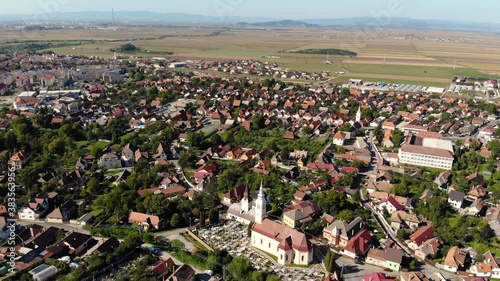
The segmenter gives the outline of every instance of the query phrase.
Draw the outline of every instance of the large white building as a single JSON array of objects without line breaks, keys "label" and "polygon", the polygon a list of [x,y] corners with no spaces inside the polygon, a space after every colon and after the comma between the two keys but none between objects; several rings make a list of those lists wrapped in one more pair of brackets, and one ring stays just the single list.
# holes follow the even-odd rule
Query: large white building
[{"label": "large white building", "polygon": [[260,189],[256,200],[254,202],[249,195],[248,187],[246,187],[242,200],[238,202],[233,203],[229,208],[227,214],[227,218],[230,219],[235,220],[241,223],[248,225],[253,222],[261,224],[266,216],[267,212],[266,211],[267,203],[264,196],[264,192],[262,183],[261,181]]},{"label": "large white building", "polygon": [[451,141],[435,138],[409,135],[399,150],[398,154],[400,163],[405,164],[450,170],[452,169],[454,158],[454,154],[453,145]]},{"label": "large white building", "polygon": [[312,263],[313,259],[313,246],[307,238],[305,234],[291,228],[278,222],[266,219],[261,223],[256,223],[253,227],[251,233],[251,246],[277,257],[278,263],[284,265],[289,264],[306,265]]}]

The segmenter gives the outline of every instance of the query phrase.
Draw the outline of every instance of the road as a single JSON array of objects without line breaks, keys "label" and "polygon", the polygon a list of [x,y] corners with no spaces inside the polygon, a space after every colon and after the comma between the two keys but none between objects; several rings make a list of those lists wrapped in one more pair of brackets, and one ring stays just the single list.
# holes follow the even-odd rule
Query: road
[{"label": "road", "polygon": [[[394,241],[407,255],[419,260],[407,246],[406,244],[399,241],[396,236],[396,232],[392,229],[385,219],[382,214],[373,208],[365,197],[366,190],[363,186],[359,191],[362,204],[365,209],[370,210],[379,225],[384,231],[388,237]],[[371,140],[373,139],[373,131],[370,134],[369,142],[372,154],[372,157],[375,156],[372,160],[372,163],[370,167],[368,172],[364,173],[367,176],[378,173],[378,169],[379,163],[383,160],[378,150]],[[437,272],[441,273],[446,278],[451,280],[457,276],[450,273],[444,271],[436,267],[424,263],[418,271],[423,272],[428,276],[430,276]],[[363,271],[363,270],[358,270],[356,266],[354,270]],[[348,269],[352,269],[349,265]]]},{"label": "road", "polygon": [[52,226],[63,229],[67,231],[72,232],[72,231],[81,233],[86,234],[91,234],[86,230],[82,229],[81,225],[70,224],[66,223],[62,224],[56,223],[50,223],[43,221],[29,221],[17,220],[17,224],[24,226],[35,224],[43,226],[48,228]]}]

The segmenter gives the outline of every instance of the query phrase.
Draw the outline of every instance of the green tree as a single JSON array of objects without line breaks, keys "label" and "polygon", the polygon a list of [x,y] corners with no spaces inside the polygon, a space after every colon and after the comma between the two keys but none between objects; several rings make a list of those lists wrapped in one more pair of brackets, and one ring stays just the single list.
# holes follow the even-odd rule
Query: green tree
[{"label": "green tree", "polygon": [[398,147],[403,143],[405,137],[403,131],[397,130],[397,129],[392,132],[392,136],[391,138],[395,146]]},{"label": "green tree", "polygon": [[348,223],[352,221],[354,218],[354,212],[351,210],[348,209],[340,211],[337,217],[337,219],[341,220]]},{"label": "green tree", "polygon": [[252,128],[256,130],[262,129],[265,128],[265,120],[264,116],[260,115],[254,115],[252,118]]},{"label": "green tree", "polygon": [[241,281],[250,280],[251,274],[253,270],[250,260],[245,257],[239,256],[234,258],[232,262],[227,266],[228,273],[228,280],[231,281]]},{"label": "green tree", "polygon": [[332,273],[335,272],[336,267],[335,258],[335,253],[332,251],[328,251],[328,252],[325,257],[324,262],[325,268],[328,272]]},{"label": "green tree", "polygon": [[173,214],[170,220],[170,222],[171,226],[175,228],[179,226],[180,224],[180,215],[178,213],[174,213],[176,214]]},{"label": "green tree", "polygon": [[202,142],[204,137],[204,133],[202,132],[189,132],[187,136],[187,142],[189,146],[194,147],[198,147],[200,146]]}]

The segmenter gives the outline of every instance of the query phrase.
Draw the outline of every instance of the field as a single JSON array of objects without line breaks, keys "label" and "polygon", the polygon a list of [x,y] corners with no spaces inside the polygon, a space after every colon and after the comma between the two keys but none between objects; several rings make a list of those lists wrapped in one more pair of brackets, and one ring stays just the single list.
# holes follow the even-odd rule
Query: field
[{"label": "field", "polygon": [[[0,34],[0,47],[12,47],[24,42],[51,43],[52,47],[47,49],[61,54],[95,56],[110,58],[115,54],[109,50],[130,42],[143,50],[133,55],[145,58],[158,57],[173,57],[181,60],[188,59],[222,60],[235,59],[253,59],[276,62],[283,68],[305,71],[329,71],[333,73],[339,71],[348,72],[334,81],[343,81],[347,77],[369,79],[373,81],[402,81],[431,86],[446,86],[454,75],[482,77],[496,77],[500,70],[500,35],[458,32],[430,32],[397,30],[374,32],[368,35],[360,35],[357,31],[318,29],[260,29],[221,27],[167,27],[163,28],[129,27],[122,27],[117,30],[49,30],[26,32],[18,30],[3,30]],[[341,56],[326,54],[322,51],[335,49],[356,52],[357,56]],[[332,64],[324,64],[325,60],[330,60]],[[127,57],[131,54],[117,54]],[[168,52],[173,52],[173,56],[168,56]]]}]

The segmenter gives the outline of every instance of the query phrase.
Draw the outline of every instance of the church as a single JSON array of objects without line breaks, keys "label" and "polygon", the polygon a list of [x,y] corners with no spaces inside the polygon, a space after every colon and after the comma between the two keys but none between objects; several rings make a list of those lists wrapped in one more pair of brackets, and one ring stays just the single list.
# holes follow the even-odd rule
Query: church
[{"label": "church", "polygon": [[233,203],[229,208],[227,214],[227,218],[237,221],[244,224],[248,225],[254,222],[261,224],[266,216],[267,212],[266,211],[267,203],[264,196],[264,192],[262,182],[261,183],[259,191],[256,201],[252,200],[249,194],[248,186],[247,185],[242,199],[240,202]]},{"label": "church", "polygon": [[304,233],[302,233],[279,222],[268,219],[264,219],[263,223],[257,223],[252,227],[251,236],[251,246],[257,249],[277,257],[277,262],[282,265],[292,264],[301,265],[307,265],[313,262],[313,246]]},{"label": "church", "polygon": [[228,217],[243,223],[248,224],[255,222],[251,231],[251,246],[257,249],[277,257],[278,263],[284,265],[288,264],[307,265],[313,262],[313,247],[306,235],[278,221],[274,221],[267,218],[266,207],[267,203],[265,199],[262,181],[256,200],[251,204],[247,186],[243,198],[241,202],[232,204],[228,211]]}]

